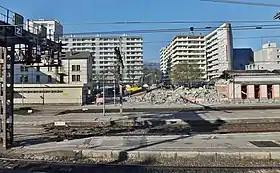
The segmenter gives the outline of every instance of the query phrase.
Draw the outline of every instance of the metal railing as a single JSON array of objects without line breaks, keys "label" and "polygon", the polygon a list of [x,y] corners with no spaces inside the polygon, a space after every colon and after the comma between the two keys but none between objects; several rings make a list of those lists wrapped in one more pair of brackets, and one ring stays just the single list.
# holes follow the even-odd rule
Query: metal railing
[{"label": "metal railing", "polygon": [[3,21],[4,22],[12,25],[14,21],[13,17],[16,13],[2,6],[0,6],[0,21]]}]

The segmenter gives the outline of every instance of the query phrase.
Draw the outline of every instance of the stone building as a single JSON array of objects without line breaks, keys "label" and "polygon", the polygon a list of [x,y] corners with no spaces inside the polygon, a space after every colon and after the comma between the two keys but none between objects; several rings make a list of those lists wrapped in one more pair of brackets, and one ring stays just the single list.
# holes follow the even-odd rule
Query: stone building
[{"label": "stone building", "polygon": [[217,82],[216,87],[218,91],[226,96],[231,100],[237,99],[241,99],[245,100],[247,99],[252,100],[256,99],[257,100],[280,99],[280,70],[275,70],[271,71],[265,70],[241,70],[239,71],[225,71],[221,77],[221,81]]}]

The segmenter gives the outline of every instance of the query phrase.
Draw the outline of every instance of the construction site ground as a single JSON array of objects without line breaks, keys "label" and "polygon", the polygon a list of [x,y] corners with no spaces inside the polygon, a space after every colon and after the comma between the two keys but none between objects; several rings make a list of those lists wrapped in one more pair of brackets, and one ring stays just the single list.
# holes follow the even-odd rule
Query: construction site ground
[{"label": "construction site ground", "polygon": [[[44,159],[53,159],[60,156],[68,156],[74,158],[90,158],[95,161],[110,160],[110,161],[118,159],[124,155],[127,160],[144,160],[151,157],[170,159],[170,158],[207,157],[229,156],[239,158],[252,157],[258,159],[280,159],[280,124],[280,109],[271,109],[255,110],[251,109],[243,110],[223,110],[179,111],[163,111],[125,112],[122,117],[117,113],[109,113],[105,116],[101,113],[73,113],[57,114],[65,109],[48,106],[43,109],[39,109],[30,114],[15,115],[15,138],[16,140],[15,147],[8,152],[23,156],[25,155],[31,158]],[[47,131],[42,125],[50,124],[54,124],[55,122],[65,123],[64,130],[70,128],[74,125],[83,131],[84,126],[92,126],[93,131],[97,126],[101,129],[105,129],[111,124],[120,124],[127,127],[132,124],[146,122],[150,126],[169,123],[195,125],[204,125],[204,131],[188,132],[179,135],[172,132],[164,135],[160,135],[162,132],[151,135],[146,133],[138,134],[134,133],[109,135],[93,135],[87,138],[68,140],[66,139],[58,140],[56,135]],[[238,133],[228,134],[216,133],[216,121],[229,124],[238,124],[233,129],[238,129],[251,123],[256,123],[256,127],[260,126],[265,129],[270,128],[273,123],[275,131],[267,133]],[[262,125],[268,122],[268,127]],[[211,128],[214,123],[215,129]],[[210,130],[205,127],[211,126]]]}]

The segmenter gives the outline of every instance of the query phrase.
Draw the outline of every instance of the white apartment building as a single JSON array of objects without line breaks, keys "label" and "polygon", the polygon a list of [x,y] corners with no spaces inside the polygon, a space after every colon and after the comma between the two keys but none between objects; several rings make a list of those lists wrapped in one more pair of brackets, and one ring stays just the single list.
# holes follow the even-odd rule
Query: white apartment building
[{"label": "white apartment building", "polygon": [[70,50],[79,52],[90,51],[93,55],[93,67],[92,65],[93,80],[96,86],[102,85],[103,77],[103,73],[105,73],[105,80],[106,86],[112,86],[115,81],[114,73],[116,65],[116,56],[114,50],[115,47],[121,47],[121,52],[123,55],[124,68],[123,71],[123,83],[132,83],[137,82],[139,78],[143,75],[143,37],[139,36],[103,36],[97,35],[99,36],[73,37],[75,36],[65,37],[61,38],[62,42],[68,44],[64,47],[64,51],[70,51]]},{"label": "white apartment building", "polygon": [[48,20],[40,19],[38,20],[28,20],[27,25],[27,31],[28,29],[31,33],[38,34],[42,29],[41,25],[42,26],[44,26],[46,28],[47,38],[53,41],[58,41],[61,36],[62,38],[63,34],[63,27],[60,23],[59,21],[55,20]]},{"label": "white apartment building", "polygon": [[201,78],[204,80],[208,80],[212,79],[221,75],[224,70],[228,70],[232,69],[233,44],[232,37],[231,28],[230,24],[225,23],[215,30],[210,33],[206,35],[202,35],[188,34],[178,35],[173,38],[169,45],[161,49],[160,54],[161,71],[167,76],[169,76],[172,69],[176,64],[183,62],[187,62],[191,64],[199,65],[199,67],[203,72],[204,76]]},{"label": "white apartment building", "polygon": [[205,36],[206,53],[207,69],[207,79],[209,80],[218,77],[222,74],[224,70],[230,70],[232,69],[233,55],[233,42],[232,35],[231,26],[229,23],[225,23],[215,30]]},{"label": "white apartment building", "polygon": [[254,63],[247,65],[246,66],[246,70],[271,70],[269,71],[275,70],[279,70],[280,68],[280,48],[276,46],[278,45],[275,43],[267,43],[262,46],[262,49],[255,51],[254,52]]},{"label": "white apartment building", "polygon": [[177,64],[184,62],[198,66],[202,71],[204,75],[201,79],[206,79],[206,67],[205,48],[205,44],[204,35],[195,35],[191,34],[193,35],[179,35],[175,36],[167,47],[162,49],[161,52],[161,71],[167,76],[169,76],[172,68]]},{"label": "white apartment building", "polygon": [[161,48],[160,51],[160,69],[163,75],[167,75],[168,71],[167,69],[168,67],[167,61],[168,59],[169,58],[165,57],[165,49],[167,48]]},{"label": "white apartment building", "polygon": [[15,84],[15,103],[28,103],[32,104],[39,103],[55,103],[59,99],[61,104],[68,103],[85,104],[92,91],[93,87],[92,80],[92,56],[90,52],[81,52],[77,53],[73,52],[67,52],[65,56],[62,57],[62,66],[53,67],[43,66],[30,67],[17,64],[15,66],[14,82]]},{"label": "white apartment building", "polygon": [[15,64],[14,81],[15,84],[56,84],[60,83],[67,84],[87,84],[91,85],[92,79],[92,74],[91,70],[92,62],[92,56],[90,52],[68,52],[61,58],[62,62],[62,66],[46,67],[38,66],[34,67],[26,66],[18,64]]}]

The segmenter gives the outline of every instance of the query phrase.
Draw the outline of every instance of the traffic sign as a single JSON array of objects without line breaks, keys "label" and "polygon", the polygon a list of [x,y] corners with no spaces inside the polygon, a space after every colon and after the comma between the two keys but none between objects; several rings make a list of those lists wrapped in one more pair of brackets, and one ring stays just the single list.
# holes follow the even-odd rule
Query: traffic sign
[{"label": "traffic sign", "polygon": [[19,26],[15,26],[15,35],[21,37],[22,35],[22,31],[23,31],[21,27]]}]

